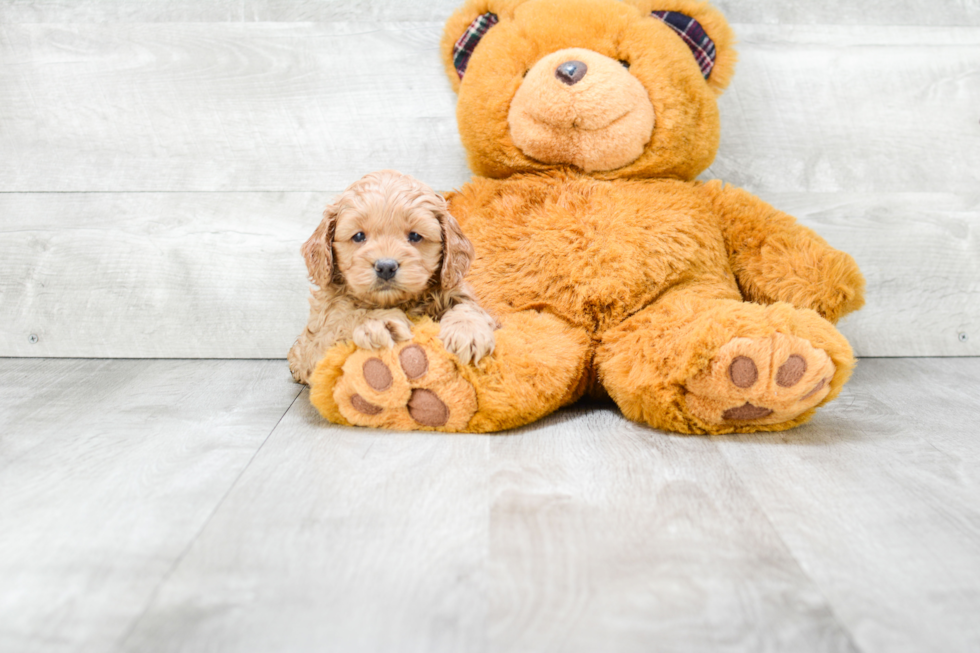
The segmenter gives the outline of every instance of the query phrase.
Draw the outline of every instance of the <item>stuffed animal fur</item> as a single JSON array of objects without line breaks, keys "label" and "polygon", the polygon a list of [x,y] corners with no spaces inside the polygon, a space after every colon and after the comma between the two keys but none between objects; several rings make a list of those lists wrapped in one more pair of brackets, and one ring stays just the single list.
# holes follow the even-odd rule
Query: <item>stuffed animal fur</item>
[{"label": "stuffed animal fur", "polygon": [[627,418],[674,432],[711,434],[783,430],[800,424],[839,393],[854,365],[853,351],[833,323],[863,304],[864,281],[852,257],[835,250],[808,228],[745,191],[716,181],[694,181],[714,159],[720,137],[717,98],[732,77],[736,57],[730,28],[718,10],[693,0],[468,0],[447,22],[441,48],[446,70],[457,96],[459,129],[475,178],[448,196],[449,208],[478,252],[468,279],[482,304],[499,318],[495,353],[475,366],[463,365],[441,347],[436,323],[417,322],[413,340],[389,350],[365,351],[344,343],[327,352],[311,379],[311,401],[326,418],[337,423],[403,429],[491,432],[529,423],[586,395],[612,398]]}]

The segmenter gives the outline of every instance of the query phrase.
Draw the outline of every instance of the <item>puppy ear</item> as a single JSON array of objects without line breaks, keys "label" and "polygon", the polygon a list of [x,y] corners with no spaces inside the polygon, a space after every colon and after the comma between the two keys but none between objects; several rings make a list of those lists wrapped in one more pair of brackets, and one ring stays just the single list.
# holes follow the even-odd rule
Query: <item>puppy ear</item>
[{"label": "puppy ear", "polygon": [[301,249],[311,279],[321,288],[331,284],[333,272],[333,257],[332,246],[336,221],[338,213],[338,204],[327,206],[323,218],[311,237],[304,244]]},{"label": "puppy ear", "polygon": [[469,269],[475,255],[475,251],[470,241],[463,233],[456,219],[446,210],[438,210],[436,213],[442,228],[443,242],[442,263],[440,281],[442,288],[447,290],[459,287],[463,282],[465,274]]}]

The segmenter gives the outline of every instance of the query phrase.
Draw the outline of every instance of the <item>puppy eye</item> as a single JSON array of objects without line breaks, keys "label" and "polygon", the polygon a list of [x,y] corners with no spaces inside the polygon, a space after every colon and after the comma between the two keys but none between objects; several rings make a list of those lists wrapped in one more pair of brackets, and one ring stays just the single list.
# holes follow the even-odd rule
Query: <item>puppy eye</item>
[{"label": "puppy eye", "polygon": [[413,231],[408,234],[408,241],[415,243],[420,242],[423,238],[421,235]]},{"label": "puppy eye", "polygon": [[362,232],[358,232],[351,237],[352,242],[360,243],[366,241],[366,235]]},{"label": "puppy eye", "polygon": [[624,60],[619,60],[619,63],[624,66],[627,70],[630,68],[630,64],[628,61]]}]

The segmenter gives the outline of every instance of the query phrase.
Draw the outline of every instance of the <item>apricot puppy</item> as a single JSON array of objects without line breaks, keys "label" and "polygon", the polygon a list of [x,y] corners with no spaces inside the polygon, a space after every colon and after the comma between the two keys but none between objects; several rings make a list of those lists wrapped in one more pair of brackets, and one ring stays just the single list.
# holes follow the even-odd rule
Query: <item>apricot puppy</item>
[{"label": "apricot puppy", "polygon": [[412,337],[410,317],[428,316],[440,322],[440,337],[447,351],[456,355],[463,364],[474,363],[493,352],[496,321],[478,305],[464,277],[474,257],[474,248],[448,210],[444,198],[410,176],[387,170],[366,175],[346,189],[325,211],[321,223],[301,249],[313,284],[308,324],[287,355],[294,379],[305,384],[328,347],[347,339],[364,349],[389,348]]}]

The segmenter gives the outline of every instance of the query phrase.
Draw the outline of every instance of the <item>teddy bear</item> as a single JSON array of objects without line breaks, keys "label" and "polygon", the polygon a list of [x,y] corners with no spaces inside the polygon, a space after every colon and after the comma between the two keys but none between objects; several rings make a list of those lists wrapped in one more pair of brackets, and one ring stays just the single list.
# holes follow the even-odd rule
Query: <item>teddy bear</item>
[{"label": "teddy bear", "polygon": [[734,35],[721,12],[697,0],[467,0],[446,22],[441,53],[457,102],[458,128],[474,178],[446,196],[448,206],[477,251],[467,278],[480,301],[498,320],[495,352],[475,365],[465,365],[443,349],[437,324],[423,318],[414,325],[412,340],[389,349],[363,350],[344,342],[327,351],[310,378],[310,399],[325,418],[335,423],[406,430],[421,429],[461,432],[495,432],[528,424],[585,396],[612,399],[626,418],[663,430],[689,434],[718,434],[784,430],[801,424],[840,392],[856,363],[850,345],[833,324],[863,305],[864,280],[852,256],[834,249],[811,230],[746,191],[721,182],[695,179],[712,163],[720,140],[718,99],[735,71]]}]

